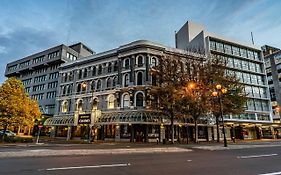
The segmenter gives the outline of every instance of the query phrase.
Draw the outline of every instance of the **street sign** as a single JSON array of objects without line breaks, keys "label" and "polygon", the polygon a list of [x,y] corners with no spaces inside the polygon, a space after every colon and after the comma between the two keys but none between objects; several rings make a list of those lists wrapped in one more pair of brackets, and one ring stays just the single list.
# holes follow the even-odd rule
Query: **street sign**
[{"label": "street sign", "polygon": [[39,124],[41,125],[38,125],[39,128],[43,128],[43,125]]}]

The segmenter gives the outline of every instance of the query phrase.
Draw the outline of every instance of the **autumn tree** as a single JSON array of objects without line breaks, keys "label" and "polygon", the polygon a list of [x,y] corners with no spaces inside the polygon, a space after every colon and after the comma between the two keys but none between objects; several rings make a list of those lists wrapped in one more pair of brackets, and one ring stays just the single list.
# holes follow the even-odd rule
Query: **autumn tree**
[{"label": "autumn tree", "polygon": [[152,91],[159,103],[158,108],[163,111],[171,118],[171,139],[173,144],[174,138],[174,120],[175,116],[180,117],[192,117],[195,125],[195,136],[194,141],[197,142],[198,138],[198,128],[197,124],[200,117],[204,117],[206,120],[213,113],[217,118],[217,124],[218,126],[219,103],[215,102],[215,99],[212,95],[216,85],[220,84],[229,90],[224,96],[223,104],[224,114],[234,114],[243,112],[243,107],[245,104],[246,97],[243,93],[243,86],[236,77],[227,73],[226,60],[215,57],[208,57],[198,54],[180,57],[172,55],[161,58],[158,65],[152,69],[152,77],[158,81],[158,84],[154,84]]},{"label": "autumn tree", "polygon": [[29,98],[27,94],[26,93],[25,94],[24,87],[21,81],[13,77],[8,79],[1,85],[0,90],[0,123],[4,128],[4,132],[5,132],[8,126],[32,125],[33,119],[41,117],[41,113],[38,106],[37,102]]},{"label": "autumn tree", "polygon": [[191,74],[189,77],[185,62],[198,58],[193,56],[187,55],[181,57],[176,55],[170,55],[159,59],[159,64],[151,70],[152,75],[152,79],[153,85],[151,91],[152,95],[159,103],[157,107],[162,111],[167,114],[170,118],[171,123],[170,128],[171,134],[171,142],[174,143],[174,121],[175,115],[179,113],[178,109],[179,95],[180,89],[186,85],[187,79],[191,77]]},{"label": "autumn tree", "polygon": [[[211,73],[209,74],[208,75],[208,79],[211,80],[210,83],[214,90],[216,85],[220,84],[223,88],[227,89],[226,93],[222,95],[222,105],[223,113],[224,115],[235,114],[240,114],[244,112],[247,99],[244,89],[245,88],[244,84],[242,84],[237,76],[232,71],[227,68],[228,60],[223,57],[213,56],[208,58],[208,62],[205,63],[206,70]],[[213,105],[211,105],[211,111],[213,115],[214,115],[216,119],[217,131],[217,140],[219,143],[219,119],[221,114],[220,113],[220,104],[218,101],[218,99],[214,98],[213,101]]]}]

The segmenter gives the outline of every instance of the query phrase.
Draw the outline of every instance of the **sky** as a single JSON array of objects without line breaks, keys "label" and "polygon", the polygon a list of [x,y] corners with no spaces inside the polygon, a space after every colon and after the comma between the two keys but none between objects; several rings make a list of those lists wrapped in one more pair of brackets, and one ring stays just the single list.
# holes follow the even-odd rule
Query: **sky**
[{"label": "sky", "polygon": [[247,43],[251,43],[251,32],[253,32],[254,40],[256,45],[261,46],[265,44],[281,48],[281,15],[280,11],[281,7],[281,1],[275,0],[176,0],[75,0],[0,0],[0,84],[6,79],[4,75],[6,64],[19,59],[61,44],[71,45],[77,42],[81,42],[85,44],[97,53],[112,49],[136,40],[144,39],[153,41],[171,47],[175,47],[174,32],[180,29],[186,21],[191,21],[205,25],[206,29],[211,32],[230,38]]}]

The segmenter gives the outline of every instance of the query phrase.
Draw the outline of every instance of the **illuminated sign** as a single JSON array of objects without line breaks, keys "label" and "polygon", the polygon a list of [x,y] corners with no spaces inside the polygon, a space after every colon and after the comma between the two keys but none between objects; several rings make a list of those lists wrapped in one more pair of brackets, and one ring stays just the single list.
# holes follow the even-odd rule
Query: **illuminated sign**
[{"label": "illuminated sign", "polygon": [[91,115],[89,114],[80,114],[78,118],[78,124],[90,124],[91,122]]}]

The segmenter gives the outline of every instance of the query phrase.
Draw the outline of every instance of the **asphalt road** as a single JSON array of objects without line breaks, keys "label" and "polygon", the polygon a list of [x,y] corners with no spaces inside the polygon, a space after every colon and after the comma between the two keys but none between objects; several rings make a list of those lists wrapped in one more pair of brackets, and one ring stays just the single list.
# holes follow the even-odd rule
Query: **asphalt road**
[{"label": "asphalt road", "polygon": [[36,175],[40,174],[53,175],[53,174],[60,175],[88,175],[92,174],[103,175],[143,175],[141,174],[152,175],[190,174],[194,175],[198,174],[207,175],[225,175],[229,174],[246,175],[254,175],[279,172],[281,175],[281,168],[280,164],[281,160],[281,146],[276,147],[258,148],[212,151],[193,149],[193,152],[175,153],[157,153],[108,155],[74,156],[47,157],[5,158],[0,160],[0,175]]}]

